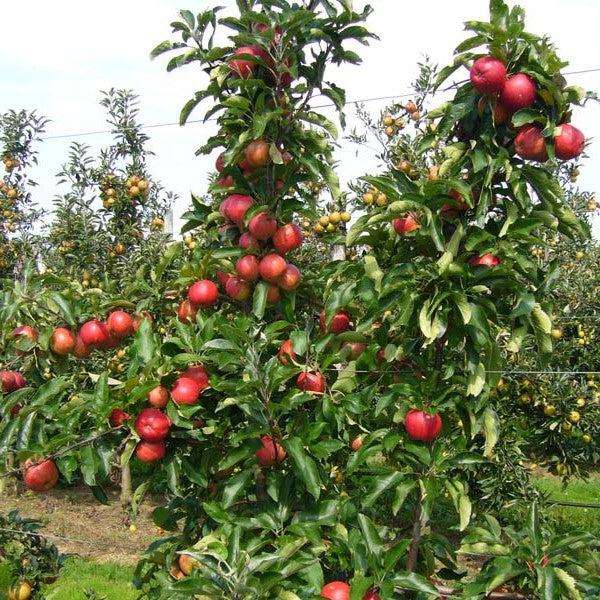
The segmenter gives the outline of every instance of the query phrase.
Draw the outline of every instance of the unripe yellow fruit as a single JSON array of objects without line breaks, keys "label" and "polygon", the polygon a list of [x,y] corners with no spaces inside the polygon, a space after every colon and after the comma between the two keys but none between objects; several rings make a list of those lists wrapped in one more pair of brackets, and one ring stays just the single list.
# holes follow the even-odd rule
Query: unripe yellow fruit
[{"label": "unripe yellow fruit", "polygon": [[341,220],[341,215],[340,213],[336,211],[337,212],[332,212],[329,216],[329,222],[335,224],[333,225],[338,224]]},{"label": "unripe yellow fruit", "polygon": [[377,205],[381,207],[387,205],[387,197],[385,194],[381,193],[377,196],[376,203]]},{"label": "unripe yellow fruit", "polygon": [[370,205],[373,204],[374,200],[375,199],[373,194],[370,192],[366,192],[368,193],[363,194],[363,200],[366,204]]},{"label": "unripe yellow fruit", "polygon": [[344,222],[349,222],[351,219],[351,213],[347,211],[343,211],[340,216],[341,216],[341,220]]},{"label": "unripe yellow fruit", "polygon": [[390,116],[386,116],[383,118],[383,122],[384,126],[388,127],[394,124],[394,119]]},{"label": "unripe yellow fruit", "polygon": [[331,223],[329,223],[326,228],[326,231],[330,233],[331,233],[335,232],[337,228],[336,228],[335,224]]},{"label": "unripe yellow fruit", "polygon": [[546,404],[543,408],[544,415],[549,416],[553,416],[556,412],[556,408],[555,406],[550,404]]},{"label": "unripe yellow fruit", "polygon": [[578,423],[580,421],[581,417],[580,413],[576,410],[572,410],[569,414],[569,421],[574,424]]},{"label": "unripe yellow fruit", "polygon": [[324,215],[319,218],[319,222],[323,227],[327,227],[329,225],[330,221],[329,217],[326,215]]}]

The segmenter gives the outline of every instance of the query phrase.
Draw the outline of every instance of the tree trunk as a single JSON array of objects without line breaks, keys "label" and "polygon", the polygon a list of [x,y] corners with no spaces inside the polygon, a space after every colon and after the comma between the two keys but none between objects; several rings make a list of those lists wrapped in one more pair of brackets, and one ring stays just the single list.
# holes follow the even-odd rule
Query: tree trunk
[{"label": "tree trunk", "polygon": [[132,499],[132,489],[131,472],[130,463],[128,460],[121,468],[121,491],[120,498],[121,504],[123,508],[127,508],[131,505]]},{"label": "tree trunk", "polygon": [[419,549],[422,533],[422,525],[421,521],[422,511],[422,505],[421,507],[422,498],[420,488],[417,495],[417,501],[415,509],[412,531],[412,538],[408,553],[407,566],[407,572],[415,572],[417,566]]}]

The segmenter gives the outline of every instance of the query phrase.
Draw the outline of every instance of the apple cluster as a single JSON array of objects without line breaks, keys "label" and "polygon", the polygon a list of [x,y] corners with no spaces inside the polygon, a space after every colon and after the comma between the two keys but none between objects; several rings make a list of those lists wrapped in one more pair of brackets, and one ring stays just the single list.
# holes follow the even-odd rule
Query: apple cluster
[{"label": "apple cluster", "polygon": [[[490,56],[486,56],[477,59],[473,64],[470,71],[470,83],[483,95],[492,99],[494,106],[494,119],[497,124],[510,122],[512,115],[521,110],[533,107],[538,97],[536,85],[531,76],[521,72],[508,76],[506,67],[502,61]],[[518,129],[514,142],[515,151],[522,159],[544,162],[549,159],[542,127],[536,124],[526,124]],[[584,151],[585,137],[581,131],[569,123],[561,123],[553,133],[554,151],[556,157],[561,160],[571,160],[576,158]]]}]

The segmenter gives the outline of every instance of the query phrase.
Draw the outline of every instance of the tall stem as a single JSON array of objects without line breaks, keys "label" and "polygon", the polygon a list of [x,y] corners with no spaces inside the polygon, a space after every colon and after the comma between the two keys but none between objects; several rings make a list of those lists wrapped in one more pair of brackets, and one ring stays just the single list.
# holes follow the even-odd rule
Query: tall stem
[{"label": "tall stem", "polygon": [[412,528],[412,538],[408,553],[407,566],[407,572],[415,572],[417,566],[419,549],[422,535],[422,524],[421,520],[422,514],[422,496],[420,488],[418,490]]},{"label": "tall stem", "polygon": [[120,498],[121,504],[123,508],[128,508],[131,503],[132,499],[132,484],[130,462],[129,460],[124,464],[122,464],[121,471],[121,491]]}]

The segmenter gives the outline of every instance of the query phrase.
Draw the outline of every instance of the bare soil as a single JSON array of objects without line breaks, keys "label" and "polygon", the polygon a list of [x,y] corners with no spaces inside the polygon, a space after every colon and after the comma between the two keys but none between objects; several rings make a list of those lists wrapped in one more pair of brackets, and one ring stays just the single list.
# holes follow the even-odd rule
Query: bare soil
[{"label": "bare soil", "polygon": [[[74,554],[99,562],[116,562],[126,564],[135,564],[146,548],[160,534],[150,517],[153,509],[160,504],[160,500],[146,497],[133,524],[135,531],[129,529],[132,524],[120,504],[118,490],[106,490],[111,502],[107,505],[100,504],[86,487],[73,487],[61,489],[54,489],[47,493],[37,494],[27,491],[11,495],[0,496],[0,513],[6,513],[16,509],[21,516],[36,519],[42,522],[44,526],[41,532],[47,535],[57,546],[63,553]],[[58,536],[69,540],[50,538],[50,536]]]}]

